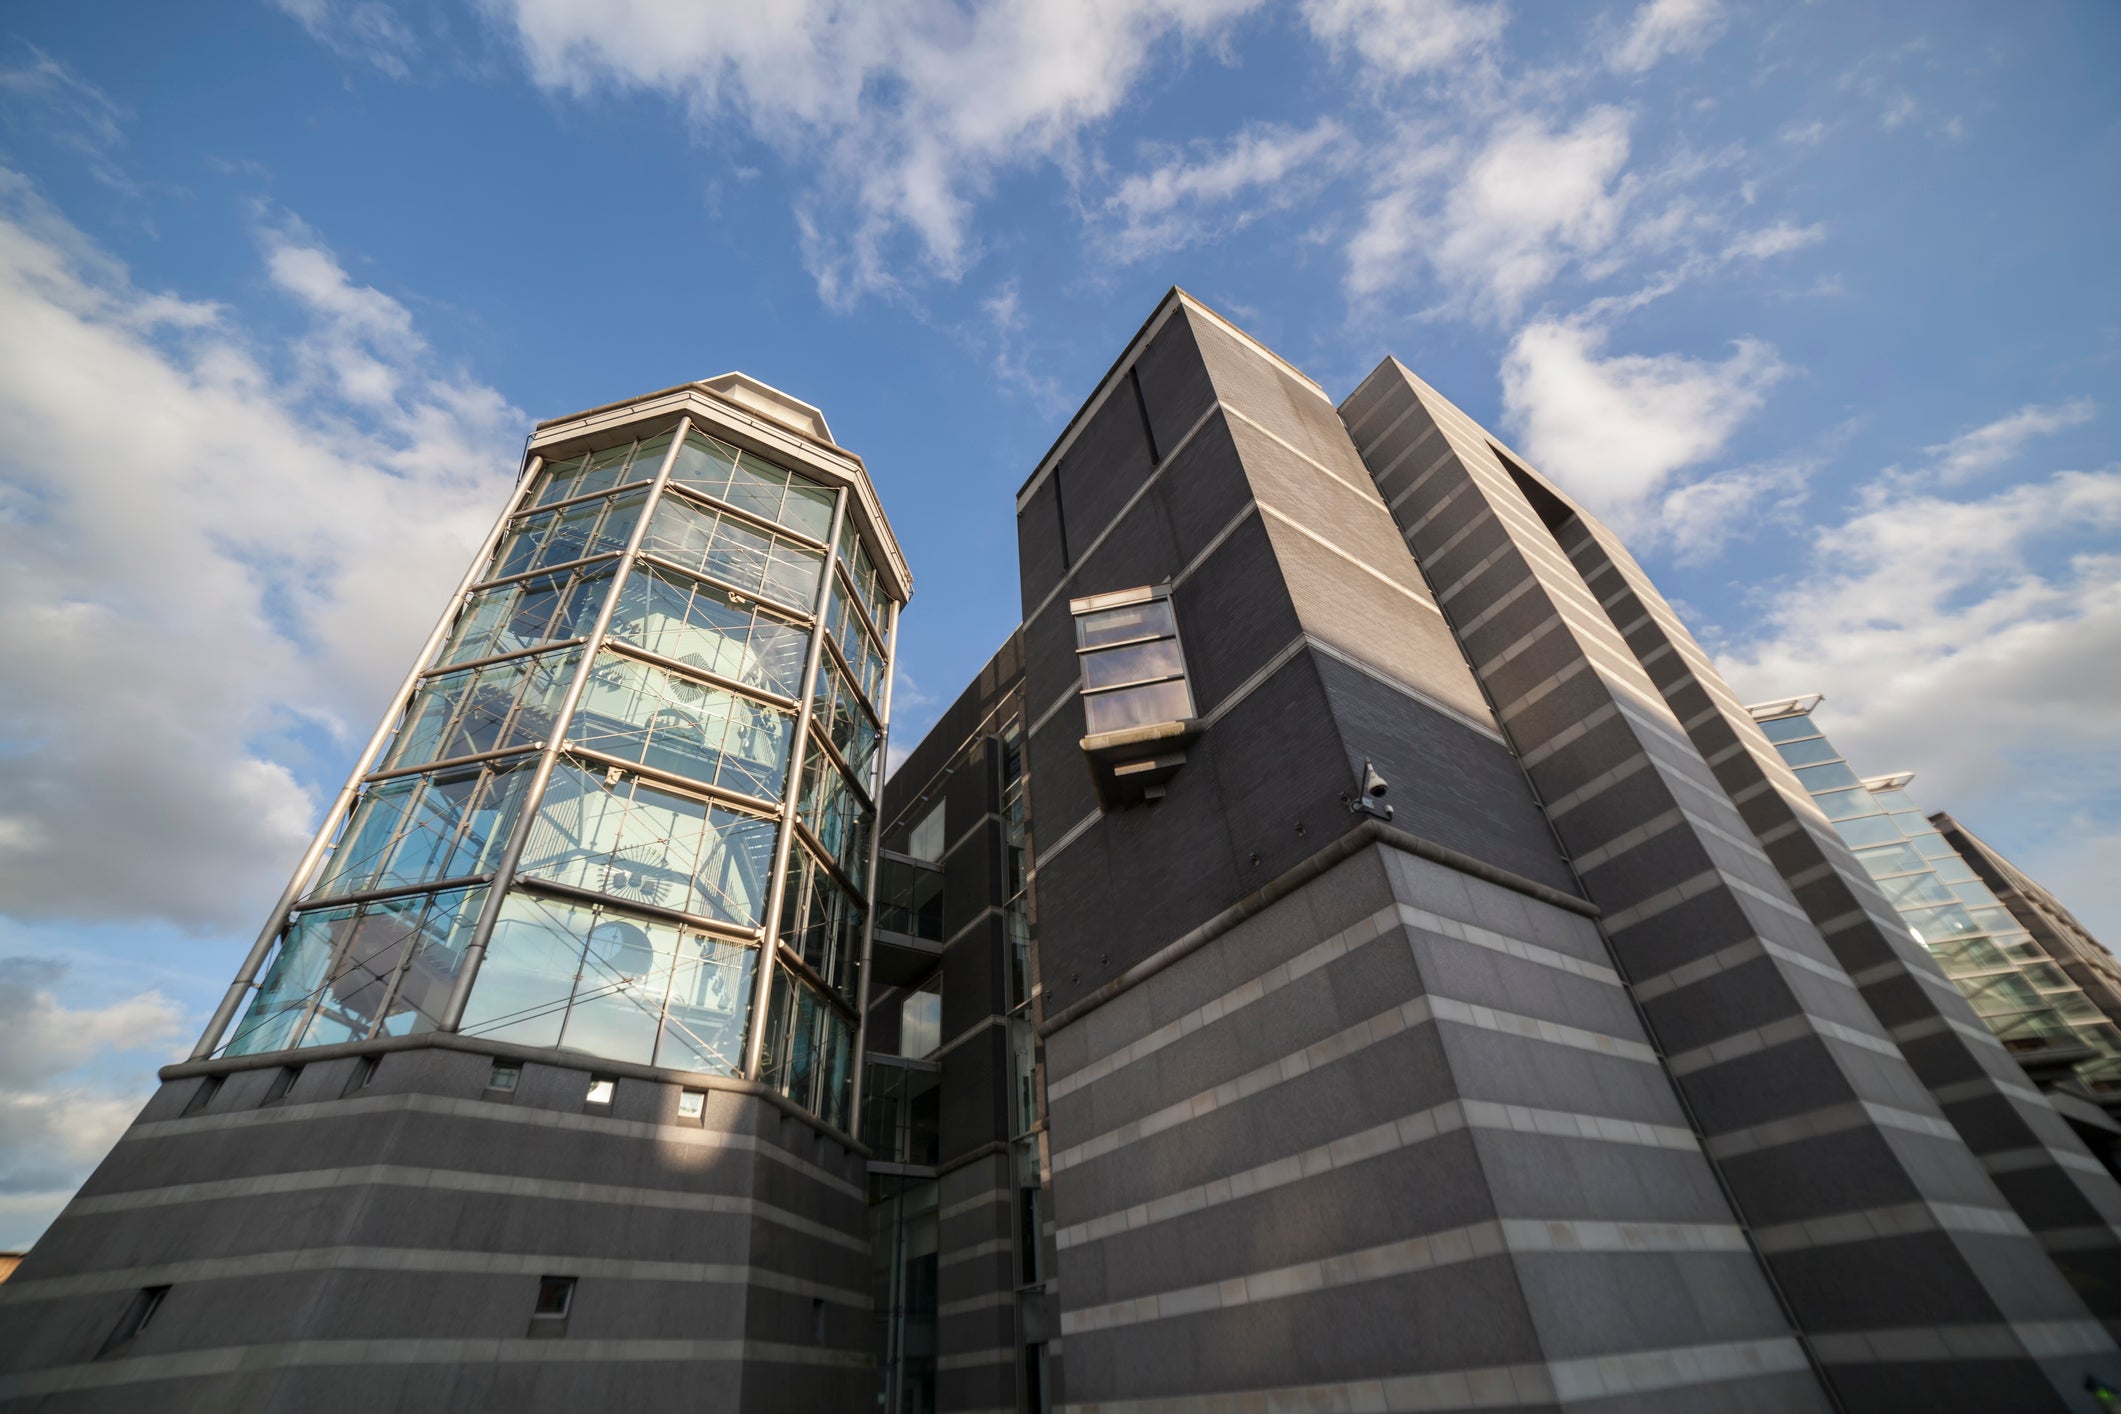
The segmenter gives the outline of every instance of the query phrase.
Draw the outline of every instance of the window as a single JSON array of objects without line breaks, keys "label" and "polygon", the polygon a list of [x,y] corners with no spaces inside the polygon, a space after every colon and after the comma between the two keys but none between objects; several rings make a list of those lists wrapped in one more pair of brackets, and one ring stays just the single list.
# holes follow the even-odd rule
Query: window
[{"label": "window", "polygon": [[372,1083],[380,1063],[380,1056],[370,1056],[359,1059],[350,1077],[345,1093],[350,1095],[369,1087]]},{"label": "window", "polygon": [[512,1093],[517,1089],[521,1075],[521,1066],[515,1063],[503,1062],[495,1062],[486,1085],[488,1090]]},{"label": "window", "polygon": [[1070,603],[1076,626],[1087,733],[1092,736],[1191,719],[1195,712],[1167,585],[1076,599]]},{"label": "window", "polygon": [[926,863],[940,863],[946,844],[946,809],[944,803],[939,803],[914,828],[909,837],[907,851],[911,858]]},{"label": "window", "polygon": [[592,1078],[589,1082],[586,1094],[586,1103],[590,1105],[609,1107],[615,1098],[615,1080],[608,1078]]},{"label": "window", "polygon": [[281,1067],[272,1083],[265,1098],[268,1103],[282,1099],[289,1094],[299,1080],[303,1067],[299,1066]]},{"label": "window", "polygon": [[678,1100],[677,1112],[680,1118],[688,1120],[699,1121],[703,1119],[705,1098],[704,1092],[695,1090],[682,1090]]},{"label": "window", "polygon": [[541,1277],[533,1315],[538,1318],[563,1319],[568,1316],[577,1279],[571,1276],[558,1276],[549,1275]]},{"label": "window", "polygon": [[99,1353],[106,1353],[128,1341],[149,1325],[171,1288],[167,1285],[143,1288],[134,1295]]},{"label": "window", "polygon": [[216,1075],[203,1078],[184,1108],[183,1115],[188,1116],[196,1114],[204,1110],[218,1093],[224,1083],[225,1077]]},{"label": "window", "polygon": [[899,1055],[917,1060],[933,1053],[940,1046],[940,975],[906,998],[901,1005],[901,1030]]}]

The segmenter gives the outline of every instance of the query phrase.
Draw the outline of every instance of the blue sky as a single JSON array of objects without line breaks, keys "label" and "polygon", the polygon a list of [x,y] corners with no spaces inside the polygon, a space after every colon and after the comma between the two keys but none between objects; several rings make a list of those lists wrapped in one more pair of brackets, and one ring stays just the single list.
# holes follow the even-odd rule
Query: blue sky
[{"label": "blue sky", "polygon": [[530,421],[738,367],[816,403],[872,468],[918,580],[902,636],[899,739],[910,743],[1016,620],[1011,493],[1165,288],[1182,283],[1342,395],[1389,350],[1619,525],[1748,700],[1823,690],[1822,722],[1863,771],[1917,770],[1916,799],[1952,811],[2057,890],[2097,932],[2121,934],[2121,462],[2116,456],[2121,12],[2110,5],[1794,5],[1678,0],[1571,6],[1448,0],[1059,0],[719,5],[684,0],[81,4],[14,9],[0,33],[0,658],[0,1245],[32,1239],[198,1027],[501,494]]}]

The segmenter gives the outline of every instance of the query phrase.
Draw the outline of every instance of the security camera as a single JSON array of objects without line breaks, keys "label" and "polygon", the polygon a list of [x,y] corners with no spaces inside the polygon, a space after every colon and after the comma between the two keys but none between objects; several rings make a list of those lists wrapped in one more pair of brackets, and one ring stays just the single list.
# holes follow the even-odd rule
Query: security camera
[{"label": "security camera", "polygon": [[1376,769],[1373,762],[1365,759],[1358,781],[1358,793],[1351,795],[1343,795],[1340,802],[1352,813],[1366,814],[1378,819],[1389,821],[1393,816],[1393,807],[1381,801],[1389,789],[1389,784]]},{"label": "security camera", "polygon": [[1389,789],[1388,783],[1377,771],[1372,763],[1366,760],[1362,769],[1361,788],[1367,797],[1380,799],[1386,795]]}]

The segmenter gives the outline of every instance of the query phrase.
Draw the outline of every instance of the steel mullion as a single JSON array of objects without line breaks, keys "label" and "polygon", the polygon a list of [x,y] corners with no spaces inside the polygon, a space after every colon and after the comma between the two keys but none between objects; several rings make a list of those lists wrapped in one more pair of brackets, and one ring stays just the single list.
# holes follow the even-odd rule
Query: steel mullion
[{"label": "steel mullion", "polygon": [[800,980],[806,984],[857,1030],[859,1023],[852,1004],[839,995],[838,989],[828,982],[788,944],[775,939],[774,954]]},{"label": "steel mullion", "polygon": [[668,671],[677,675],[702,682],[792,714],[798,705],[795,699],[674,659],[619,639],[608,639],[600,646],[600,651],[610,651]]},{"label": "steel mullion", "polygon": [[485,657],[424,669],[420,675],[423,681],[457,672],[474,670],[528,656],[535,656],[581,646],[589,641],[583,637],[574,637],[535,645]]},{"label": "steel mullion", "polygon": [[831,547],[775,520],[718,498],[698,488],[682,482],[673,482],[668,489],[679,494],[680,498],[717,513],[727,513],[739,521],[789,540],[802,548],[821,551],[830,559]]},{"label": "steel mullion", "polygon": [[562,755],[580,758],[603,767],[615,768],[655,783],[707,799],[714,803],[733,806],[762,819],[777,819],[775,803],[759,797],[747,796],[730,788],[709,783],[665,769],[632,761],[624,757],[575,744],[562,746]]},{"label": "steel mullion", "polygon": [[808,823],[797,819],[797,823],[806,851],[816,863],[825,870],[833,883],[866,906],[867,896],[851,876],[842,869]]},{"label": "steel mullion", "polygon": [[723,940],[757,948],[760,940],[756,932],[738,925],[662,905],[618,897],[561,881],[547,879],[534,874],[526,874],[512,882],[531,892],[540,892],[644,915],[695,929]]},{"label": "steel mullion", "polygon": [[862,805],[874,813],[877,804],[857,779],[857,774],[847,762],[842,752],[826,733],[819,732],[814,739],[814,744],[825,748],[826,756],[840,772],[843,779],[855,793]]},{"label": "steel mullion", "polygon": [[[867,870],[868,884],[857,989],[855,1039],[851,1073],[848,1118],[850,1131],[859,1135],[866,1045],[866,1018],[869,1007],[871,965],[877,913],[876,887],[878,882],[883,820],[879,808],[872,823]],[[887,649],[883,693],[882,716],[876,750],[879,763],[888,761],[889,720],[895,676],[892,670],[891,651]],[[901,606],[896,599],[890,602],[891,629],[894,638]]]},{"label": "steel mullion", "polygon": [[499,587],[503,587],[543,575],[562,575],[602,561],[617,559],[623,552],[619,550],[608,550],[570,560],[516,572],[512,574],[478,582],[473,587],[473,592],[482,592]]},{"label": "steel mullion", "polygon": [[846,601],[856,613],[857,621],[880,654],[885,651],[884,632],[873,620],[855,581],[852,571],[843,565],[835,552],[833,556],[833,568],[846,579]]},{"label": "steel mullion", "polygon": [[392,886],[333,896],[314,896],[300,900],[293,911],[298,914],[316,912],[339,907],[387,900],[430,892],[440,893],[482,885],[491,881],[492,873],[485,872],[471,875],[451,877],[431,882]]},{"label": "steel mullion", "polygon": [[[798,807],[803,761],[813,716],[816,683],[828,634],[825,615],[832,586],[829,569],[820,579],[793,737],[781,810],[781,826],[776,839],[768,885],[769,893],[763,920],[761,964],[754,982],[753,1015],[749,1018],[742,1077],[759,1081],[773,985],[773,944],[777,939],[781,912],[785,906],[786,876],[790,851],[794,844],[794,822]],[[829,535],[835,544],[844,526],[851,490],[844,486],[838,489]]]},{"label": "steel mullion", "polygon": [[540,754],[509,839],[495,868],[493,884],[465,950],[464,960],[437,1029],[446,1032],[457,1031],[509,886],[514,878],[575,711],[588,682],[597,644],[605,637],[639,548],[690,424],[689,416],[680,418],[660,467],[644,498],[628,541],[620,552],[610,584],[568,688],[555,714],[551,737]]},{"label": "steel mullion", "polygon": [[[521,518],[562,510],[597,499],[627,494],[653,486],[652,477],[597,491],[581,493],[563,500],[535,505],[516,514]],[[636,438],[635,443],[650,439]]]},{"label": "steel mullion", "polygon": [[493,553],[543,464],[541,456],[528,456],[519,474],[510,498],[493,525],[383,715],[376,730],[354,762],[345,781],[233,981],[218,1004],[189,1059],[210,1057],[222,1033],[228,1028],[245,993],[254,985],[259,969],[287,921],[288,912],[316,868],[354,798],[365,771],[396,730],[426,665],[443,645],[482,568]]},{"label": "steel mullion", "polygon": [[652,550],[642,550],[633,557],[640,562],[664,571],[676,573],[723,590],[742,602],[750,604],[793,626],[808,629],[812,623],[805,611],[786,605],[765,595],[761,589],[743,587],[706,571],[668,558]]}]

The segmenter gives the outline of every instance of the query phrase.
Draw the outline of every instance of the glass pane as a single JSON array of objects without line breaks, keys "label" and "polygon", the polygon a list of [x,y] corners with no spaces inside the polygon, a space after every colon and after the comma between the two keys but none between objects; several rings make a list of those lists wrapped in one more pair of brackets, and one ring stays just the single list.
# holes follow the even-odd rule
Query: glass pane
[{"label": "glass pane", "polygon": [[560,1041],[561,1048],[648,1065],[652,1061],[675,964],[679,930],[675,925],[605,912],[588,929],[580,972]]},{"label": "glass pane", "polygon": [[569,760],[557,768],[531,831],[520,870],[526,874],[748,927],[758,924],[770,871],[776,824],[665,789],[620,772],[616,781]]},{"label": "glass pane", "polygon": [[[1839,819],[1834,827],[1846,843],[1853,847],[1904,842],[1904,837],[1888,815],[1872,814],[1857,819]],[[1831,819],[1837,811],[1829,802],[1837,801],[1863,809],[1869,808],[1867,793],[1859,791],[1817,799],[1818,803]]]},{"label": "glass pane", "polygon": [[1089,648],[1141,638],[1176,634],[1175,618],[1168,599],[1153,599],[1140,604],[1086,614],[1076,619],[1079,648]]},{"label": "glass pane", "polygon": [[700,490],[716,499],[725,499],[738,455],[737,450],[693,430],[689,432],[673,464],[670,481]]},{"label": "glass pane", "polygon": [[879,633],[883,632],[886,622],[885,607],[886,600],[880,576],[874,566],[853,520],[849,518],[843,527],[837,553],[838,560],[845,568],[863,607]]},{"label": "glass pane", "polygon": [[1957,936],[1986,931],[1977,927],[1972,918],[1963,907],[1955,904],[1903,912],[1903,917],[1909,926],[1915,930],[1926,943],[1940,942]]},{"label": "glass pane", "polygon": [[541,576],[476,592],[469,596],[437,665],[459,663],[532,648],[547,642],[584,636],[593,625],[612,577],[609,565],[601,565],[554,576]]},{"label": "glass pane", "polygon": [[324,979],[336,943],[337,933],[357,915],[353,908],[339,908],[301,914],[288,926],[254,999],[237,1026],[224,1053],[231,1055],[254,1054],[290,1048],[294,1043],[298,1029]]},{"label": "glass pane", "polygon": [[581,475],[589,459],[587,453],[575,457],[555,462],[547,462],[541,470],[539,486],[528,499],[528,504],[537,507],[568,498],[577,493]]},{"label": "glass pane", "polygon": [[1818,735],[1818,731],[1807,714],[1770,719],[1758,724],[1771,741],[1780,743]]},{"label": "glass pane", "polygon": [[553,510],[534,512],[518,519],[504,535],[486,579],[502,578],[621,549],[625,544],[646,497],[637,491]]},{"label": "glass pane", "polygon": [[1880,847],[1857,851],[1857,858],[1874,878],[1920,870],[1928,863],[1910,846],[1904,843],[1894,843]]},{"label": "glass pane", "polygon": [[1085,697],[1087,730],[1091,735],[1184,720],[1193,716],[1190,695],[1184,681],[1173,681]]},{"label": "glass pane", "polygon": [[488,890],[482,887],[429,896],[431,900],[420,923],[415,951],[400,977],[377,1033],[396,1036],[423,1033],[438,1029],[462,964],[463,955],[486,899]]},{"label": "glass pane", "polygon": [[305,1047],[365,1039],[376,1023],[398,971],[415,944],[431,896],[417,895],[367,905],[342,933],[311,1024],[301,1040]]},{"label": "glass pane", "polygon": [[1130,646],[1082,654],[1081,661],[1084,687],[1093,689],[1181,676],[1185,670],[1177,641],[1167,638]]},{"label": "glass pane", "polygon": [[1784,760],[1793,767],[1812,765],[1839,759],[1839,752],[1823,738],[1814,738],[1779,744],[1777,750]]},{"label": "glass pane", "polygon": [[742,1070],[744,1039],[751,998],[756,951],[748,947],[693,932],[681,940],[656,1064],[672,1068],[734,1075]]},{"label": "glass pane", "polygon": [[643,649],[729,679],[794,698],[799,692],[808,640],[806,632],[748,603],[738,605],[727,592],[703,582],[645,566],[628,578],[610,628],[613,636]]},{"label": "glass pane", "polygon": [[858,780],[873,786],[875,755],[879,732],[838,664],[828,654],[822,659],[813,704],[813,717],[822,733],[849,766]]},{"label": "glass pane", "polygon": [[913,1059],[925,1058],[940,1046],[941,1003],[939,984],[929,984],[937,990],[923,990],[910,994],[901,1004],[900,1056]]},{"label": "glass pane", "polygon": [[572,679],[580,654],[573,652],[518,659],[426,679],[410,703],[404,721],[380,769],[390,769],[536,743],[550,738],[559,703]]},{"label": "glass pane", "polygon": [[1860,785],[1860,780],[1845,763],[1835,762],[1828,764],[1797,769],[1796,774],[1808,791],[1816,792]]},{"label": "glass pane", "polygon": [[812,752],[805,759],[804,780],[798,803],[799,818],[826,849],[835,863],[850,879],[862,880],[866,875],[870,812],[859,800],[849,782],[823,752]]},{"label": "glass pane", "polygon": [[1952,894],[1927,871],[1882,881],[1879,885],[1896,909],[1950,903],[1954,901]]},{"label": "glass pane", "polygon": [[329,896],[411,885],[489,871],[512,830],[532,768],[519,762],[505,762],[395,779],[372,785],[355,806],[310,896]]},{"label": "glass pane", "polygon": [[790,715],[721,688],[606,652],[595,661],[582,699],[568,729],[570,739],[584,747],[777,803],[781,797],[793,720]]},{"label": "glass pane", "polygon": [[[1875,805],[1868,792],[1860,789],[1836,792],[1813,797],[1821,809],[1831,820],[1874,813]],[[1889,833],[1892,838],[1901,838],[1900,830],[1891,823],[1890,817],[1881,816],[1879,822]],[[1843,836],[1851,843],[1878,842],[1874,840],[1858,841],[1844,829]]]},{"label": "glass pane", "polygon": [[1902,790],[1896,789],[1882,789],[1872,791],[1881,808],[1897,813],[1913,811],[1915,807]]},{"label": "glass pane", "polygon": [[780,935],[783,942],[849,1002],[855,1000],[863,913],[857,901],[845,892],[804,846],[791,851]]},{"label": "glass pane", "polygon": [[643,548],[690,570],[707,574],[744,592],[760,594],[807,613],[814,607],[821,555],[725,515],[669,498],[660,502],[652,518]]},{"label": "glass pane", "polygon": [[476,977],[461,1028],[463,1033],[547,1049],[556,1045],[580,965],[582,947],[595,913],[589,907],[513,891],[503,902],[484,961]]},{"label": "glass pane", "polygon": [[851,670],[852,680],[868,703],[876,702],[882,683],[883,655],[852,608],[841,583],[836,578],[832,583],[827,606],[827,631]]}]

